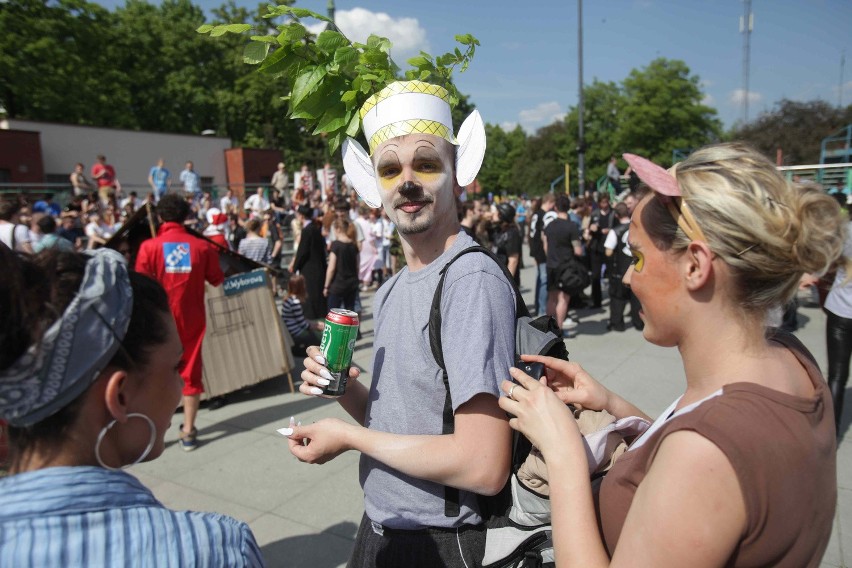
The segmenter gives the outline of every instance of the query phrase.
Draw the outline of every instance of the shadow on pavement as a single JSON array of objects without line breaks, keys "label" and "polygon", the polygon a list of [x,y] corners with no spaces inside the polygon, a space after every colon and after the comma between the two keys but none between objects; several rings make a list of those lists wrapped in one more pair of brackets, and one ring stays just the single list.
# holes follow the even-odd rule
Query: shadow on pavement
[{"label": "shadow on pavement", "polygon": [[[299,416],[320,407],[336,403],[335,400],[315,397],[304,396],[294,401],[258,409],[233,416],[224,416],[222,420],[203,427],[199,427],[199,437],[212,441],[235,432],[230,428],[222,428],[219,426],[224,424],[235,427],[241,430],[256,430],[272,424],[278,424],[284,422],[291,416]],[[210,419],[216,416],[212,414],[207,414],[205,418]],[[213,434],[223,431],[224,435],[218,436]]]},{"label": "shadow on pavement", "polygon": [[262,547],[261,551],[268,568],[314,568],[325,567],[332,568],[346,564],[351,554],[354,539],[358,528],[354,522],[342,522],[331,526],[317,534],[303,535],[285,538]]}]

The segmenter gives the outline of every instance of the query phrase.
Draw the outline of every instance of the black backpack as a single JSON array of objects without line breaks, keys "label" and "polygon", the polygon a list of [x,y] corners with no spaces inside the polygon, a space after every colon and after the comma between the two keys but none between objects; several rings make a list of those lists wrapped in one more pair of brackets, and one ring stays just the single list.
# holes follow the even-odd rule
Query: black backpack
[{"label": "black backpack", "polygon": [[[486,546],[483,568],[533,568],[554,566],[549,499],[527,488],[517,480],[516,474],[530,452],[532,444],[521,434],[513,430],[510,476],[502,490],[495,496],[479,496],[480,513],[486,521]],[[431,306],[429,325],[430,346],[434,357],[443,372],[443,380],[446,392],[444,405],[442,435],[454,432],[454,424],[449,380],[444,365],[440,332],[442,317],[440,308],[444,283],[448,267],[464,254],[478,252],[488,255],[502,270],[514,289],[516,301],[516,330],[515,366],[522,366],[519,354],[536,354],[568,359],[568,353],[561,331],[551,316],[531,317],[518,289],[507,269],[490,250],[479,246],[473,246],[458,253],[441,269],[441,275]],[[458,489],[446,486],[445,491],[445,517],[457,517],[460,513]]]}]

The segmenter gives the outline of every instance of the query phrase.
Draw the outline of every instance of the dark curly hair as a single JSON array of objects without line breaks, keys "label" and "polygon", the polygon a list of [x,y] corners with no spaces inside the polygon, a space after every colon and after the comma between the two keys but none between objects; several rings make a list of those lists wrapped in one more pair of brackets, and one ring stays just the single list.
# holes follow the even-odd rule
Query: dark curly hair
[{"label": "dark curly hair", "polygon": [[189,215],[190,210],[190,206],[188,202],[176,194],[166,194],[160,200],[156,207],[157,213],[164,222],[170,222],[183,223]]}]

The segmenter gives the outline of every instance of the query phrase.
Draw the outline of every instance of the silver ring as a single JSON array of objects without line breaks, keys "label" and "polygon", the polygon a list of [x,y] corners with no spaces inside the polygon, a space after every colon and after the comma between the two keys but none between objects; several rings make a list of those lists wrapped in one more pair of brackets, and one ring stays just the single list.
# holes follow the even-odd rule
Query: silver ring
[{"label": "silver ring", "polygon": [[509,398],[514,400],[512,394],[513,396],[513,392],[514,388],[518,385],[514,384],[510,387],[508,394],[508,396]]}]

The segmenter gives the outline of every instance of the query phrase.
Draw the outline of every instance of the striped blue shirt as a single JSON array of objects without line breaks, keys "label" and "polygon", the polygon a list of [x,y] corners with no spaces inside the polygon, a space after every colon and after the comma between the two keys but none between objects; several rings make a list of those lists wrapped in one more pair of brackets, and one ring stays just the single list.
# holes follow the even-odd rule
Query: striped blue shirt
[{"label": "striped blue shirt", "polygon": [[49,468],[0,479],[0,566],[18,567],[61,568],[72,566],[101,567],[247,567],[264,566],[260,551],[248,525],[227,516],[211,513],[172,511],[166,508],[134,477],[124,472],[107,470],[97,467],[82,466]]},{"label": "striped blue shirt", "polygon": [[279,312],[291,336],[295,336],[303,332],[309,328],[309,323],[305,318],[302,306],[300,300],[293,296],[288,296],[279,308]]}]

